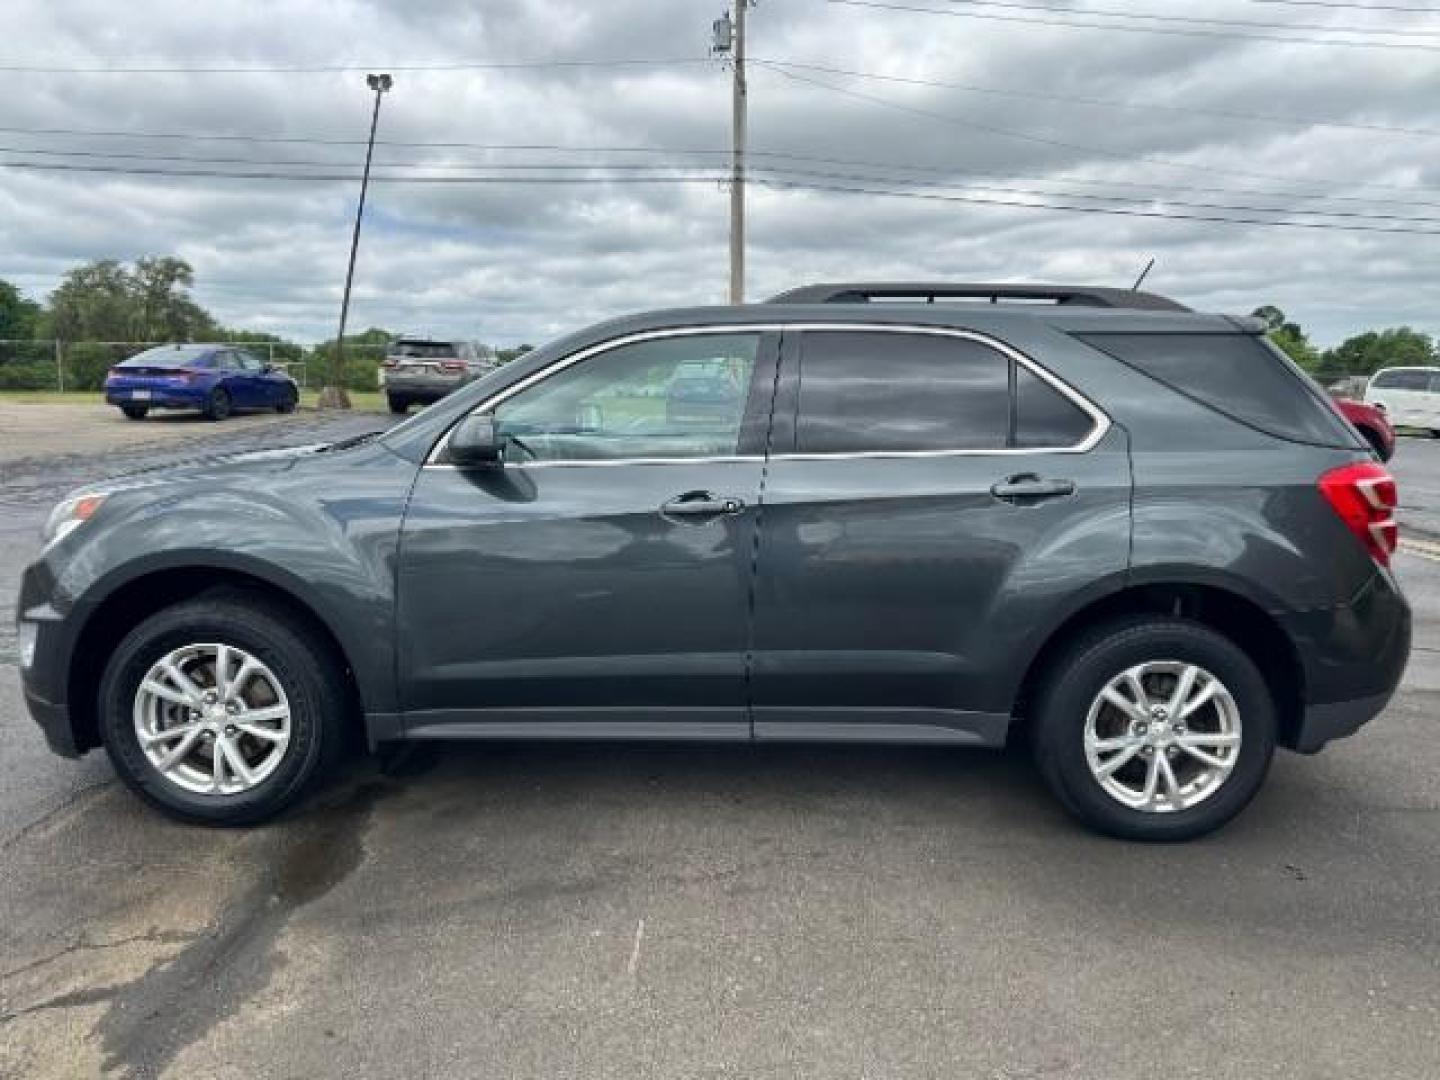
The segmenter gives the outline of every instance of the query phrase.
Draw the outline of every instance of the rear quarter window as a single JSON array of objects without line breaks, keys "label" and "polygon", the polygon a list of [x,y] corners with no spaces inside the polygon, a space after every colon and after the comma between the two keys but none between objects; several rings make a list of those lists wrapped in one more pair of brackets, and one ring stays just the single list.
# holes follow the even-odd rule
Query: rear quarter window
[{"label": "rear quarter window", "polygon": [[1330,446],[1354,446],[1354,437],[1333,410],[1323,391],[1286,357],[1262,339],[1248,334],[1090,333],[1075,337],[1201,404],[1249,426],[1287,440]]}]

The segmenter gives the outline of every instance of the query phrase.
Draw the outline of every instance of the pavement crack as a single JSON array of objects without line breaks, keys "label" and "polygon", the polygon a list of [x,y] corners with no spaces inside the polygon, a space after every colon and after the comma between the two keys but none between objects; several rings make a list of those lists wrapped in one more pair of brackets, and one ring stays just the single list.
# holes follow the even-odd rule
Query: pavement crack
[{"label": "pavement crack", "polygon": [[0,852],[7,851],[36,831],[42,828],[51,821],[74,807],[81,801],[93,793],[111,786],[117,781],[113,779],[107,779],[97,783],[85,786],[72,793],[55,806],[38,817],[23,825],[14,833],[0,841]]},{"label": "pavement crack", "polygon": [[141,943],[168,944],[188,944],[202,934],[153,929],[147,932],[107,941],[91,942],[82,938],[54,952],[5,971],[0,971],[0,980],[6,980],[41,968],[77,953],[115,949]]}]

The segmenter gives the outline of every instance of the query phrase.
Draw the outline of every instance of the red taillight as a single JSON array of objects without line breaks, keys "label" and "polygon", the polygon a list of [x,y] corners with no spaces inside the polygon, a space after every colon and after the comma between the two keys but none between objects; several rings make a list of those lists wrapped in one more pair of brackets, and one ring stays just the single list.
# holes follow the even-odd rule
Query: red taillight
[{"label": "red taillight", "polygon": [[107,371],[105,382],[108,383],[120,375],[120,371],[116,368],[112,368]]},{"label": "red taillight", "polygon": [[398,362],[393,359],[387,358],[382,361],[382,366],[387,369],[392,369],[396,367]]},{"label": "red taillight", "polygon": [[442,371],[449,373],[463,373],[465,369],[465,362],[457,360],[445,360],[440,362],[440,367]]},{"label": "red taillight", "polygon": [[1329,504],[1377,562],[1387,566],[1398,544],[1398,526],[1394,515],[1399,500],[1395,480],[1385,468],[1370,461],[1339,467],[1323,474],[1317,484]]}]

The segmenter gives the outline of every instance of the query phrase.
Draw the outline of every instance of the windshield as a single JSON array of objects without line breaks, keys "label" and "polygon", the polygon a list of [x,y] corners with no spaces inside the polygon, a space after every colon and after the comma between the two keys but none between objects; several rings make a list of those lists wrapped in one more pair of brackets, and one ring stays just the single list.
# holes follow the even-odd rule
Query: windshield
[{"label": "windshield", "polygon": [[118,367],[155,367],[176,368],[190,365],[209,355],[214,350],[207,346],[190,346],[180,345],[153,348],[138,354],[120,363]]}]

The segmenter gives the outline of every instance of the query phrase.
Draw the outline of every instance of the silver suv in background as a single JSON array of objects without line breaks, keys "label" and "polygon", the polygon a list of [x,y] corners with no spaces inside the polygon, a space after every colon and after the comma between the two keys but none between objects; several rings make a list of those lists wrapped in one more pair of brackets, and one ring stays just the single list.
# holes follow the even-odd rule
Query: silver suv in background
[{"label": "silver suv in background", "polygon": [[405,413],[413,403],[432,403],[493,369],[498,364],[489,346],[475,342],[440,340],[421,337],[401,337],[392,342],[387,349],[380,375],[381,384],[392,412]]}]

